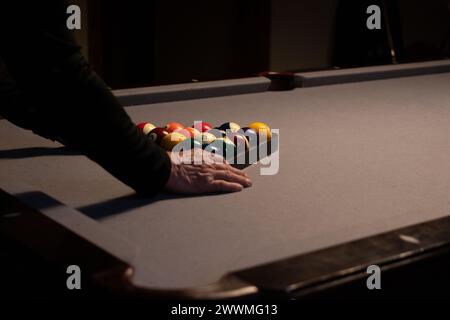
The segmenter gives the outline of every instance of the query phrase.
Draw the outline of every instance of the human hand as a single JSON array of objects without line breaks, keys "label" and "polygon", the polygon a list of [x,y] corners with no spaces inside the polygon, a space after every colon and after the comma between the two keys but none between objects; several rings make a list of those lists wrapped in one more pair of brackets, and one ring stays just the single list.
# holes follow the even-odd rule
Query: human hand
[{"label": "human hand", "polygon": [[242,190],[246,187],[250,187],[252,183],[247,174],[241,170],[234,168],[227,163],[222,156],[218,155],[199,149],[195,149],[188,152],[180,153],[174,153],[168,152],[172,165],[171,173],[168,181],[165,187],[165,191],[178,194],[196,194],[209,193],[232,192],[237,192]]}]

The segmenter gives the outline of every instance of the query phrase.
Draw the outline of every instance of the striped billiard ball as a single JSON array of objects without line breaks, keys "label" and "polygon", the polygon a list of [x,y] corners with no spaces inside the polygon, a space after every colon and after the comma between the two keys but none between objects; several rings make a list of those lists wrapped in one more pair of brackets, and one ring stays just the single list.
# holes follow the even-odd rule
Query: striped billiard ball
[{"label": "striped billiard ball", "polygon": [[157,127],[151,123],[147,122],[142,122],[144,123],[140,123],[137,125],[138,129],[146,135],[155,128]]},{"label": "striped billiard ball", "polygon": [[164,128],[158,127],[150,131],[147,136],[153,141],[157,144],[160,145],[163,138],[169,134]]}]

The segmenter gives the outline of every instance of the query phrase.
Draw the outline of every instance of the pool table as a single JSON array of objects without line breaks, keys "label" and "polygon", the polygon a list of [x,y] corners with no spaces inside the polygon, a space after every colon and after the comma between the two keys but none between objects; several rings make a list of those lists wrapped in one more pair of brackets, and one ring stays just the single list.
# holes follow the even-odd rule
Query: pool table
[{"label": "pool table", "polygon": [[[173,195],[162,193],[150,198],[139,197],[97,165],[75,151],[16,127],[4,119],[0,120],[0,186],[3,211],[0,220],[0,231],[15,239],[46,259],[65,265],[78,264],[85,274],[109,290],[147,297],[212,299],[260,296],[297,296],[325,284],[352,278],[365,278],[367,265],[377,264],[384,270],[399,264],[412,263],[422,256],[448,247],[450,243],[450,60],[300,73],[292,74],[293,89],[281,90],[270,77],[260,77],[121,90],[114,92],[136,123],[146,121],[158,124],[174,121],[189,124],[198,119],[218,125],[227,120],[243,124],[262,120],[279,131],[279,148],[265,159],[244,169],[252,178],[253,186],[237,193],[194,196]],[[276,175],[261,175],[263,168],[276,159],[280,161]]]}]

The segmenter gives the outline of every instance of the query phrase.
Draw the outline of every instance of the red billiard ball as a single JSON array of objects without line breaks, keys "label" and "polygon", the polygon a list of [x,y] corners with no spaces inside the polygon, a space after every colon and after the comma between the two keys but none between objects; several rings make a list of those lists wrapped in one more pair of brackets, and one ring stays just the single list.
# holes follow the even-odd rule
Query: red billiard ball
[{"label": "red billiard ball", "polygon": [[170,133],[174,132],[178,130],[184,129],[184,126],[181,124],[177,122],[169,122],[164,128],[166,131]]},{"label": "red billiard ball", "polygon": [[192,128],[195,128],[201,132],[206,132],[212,129],[213,127],[212,125],[206,122],[197,122],[192,125]]},{"label": "red billiard ball", "polygon": [[139,123],[137,126],[143,133],[147,135],[149,132],[155,128],[157,127],[151,123],[147,122],[142,122],[144,123]]},{"label": "red billiard ball", "polygon": [[159,145],[165,136],[169,134],[170,133],[166,131],[165,128],[158,127],[150,131],[150,132],[147,136],[152,140]]}]

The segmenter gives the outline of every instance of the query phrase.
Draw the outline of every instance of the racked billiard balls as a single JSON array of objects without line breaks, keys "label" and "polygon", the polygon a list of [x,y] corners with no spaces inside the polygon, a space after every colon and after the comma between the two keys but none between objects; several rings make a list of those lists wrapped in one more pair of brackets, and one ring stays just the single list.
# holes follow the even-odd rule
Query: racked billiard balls
[{"label": "racked billiard balls", "polygon": [[232,122],[227,122],[223,124],[219,127],[219,130],[222,130],[228,133],[229,132],[238,132],[241,128],[239,124]]},{"label": "racked billiard balls", "polygon": [[212,125],[206,122],[197,122],[192,125],[192,128],[194,128],[202,132],[206,132],[212,129],[213,128]]},{"label": "racked billiard balls", "polygon": [[160,145],[163,138],[169,134],[164,128],[158,127],[150,131],[147,136],[157,144]]},{"label": "racked billiard balls", "polygon": [[160,145],[162,147],[168,151],[172,151],[172,150],[177,144],[186,140],[188,138],[182,134],[175,132],[171,132],[173,133],[170,133],[163,138]]},{"label": "racked billiard balls", "polygon": [[269,141],[270,141],[272,136],[270,127],[266,124],[262,122],[254,122],[249,125],[249,128],[253,129],[258,135],[259,140],[261,140],[262,136],[265,135],[268,142]]},{"label": "racked billiard balls", "polygon": [[139,123],[137,126],[141,131],[142,132],[147,135],[149,132],[155,128],[157,127],[151,123],[147,122],[142,122],[144,123]]},{"label": "racked billiard balls", "polygon": [[170,133],[174,132],[178,130],[184,129],[184,126],[181,124],[177,122],[170,122],[164,127],[166,131]]}]

